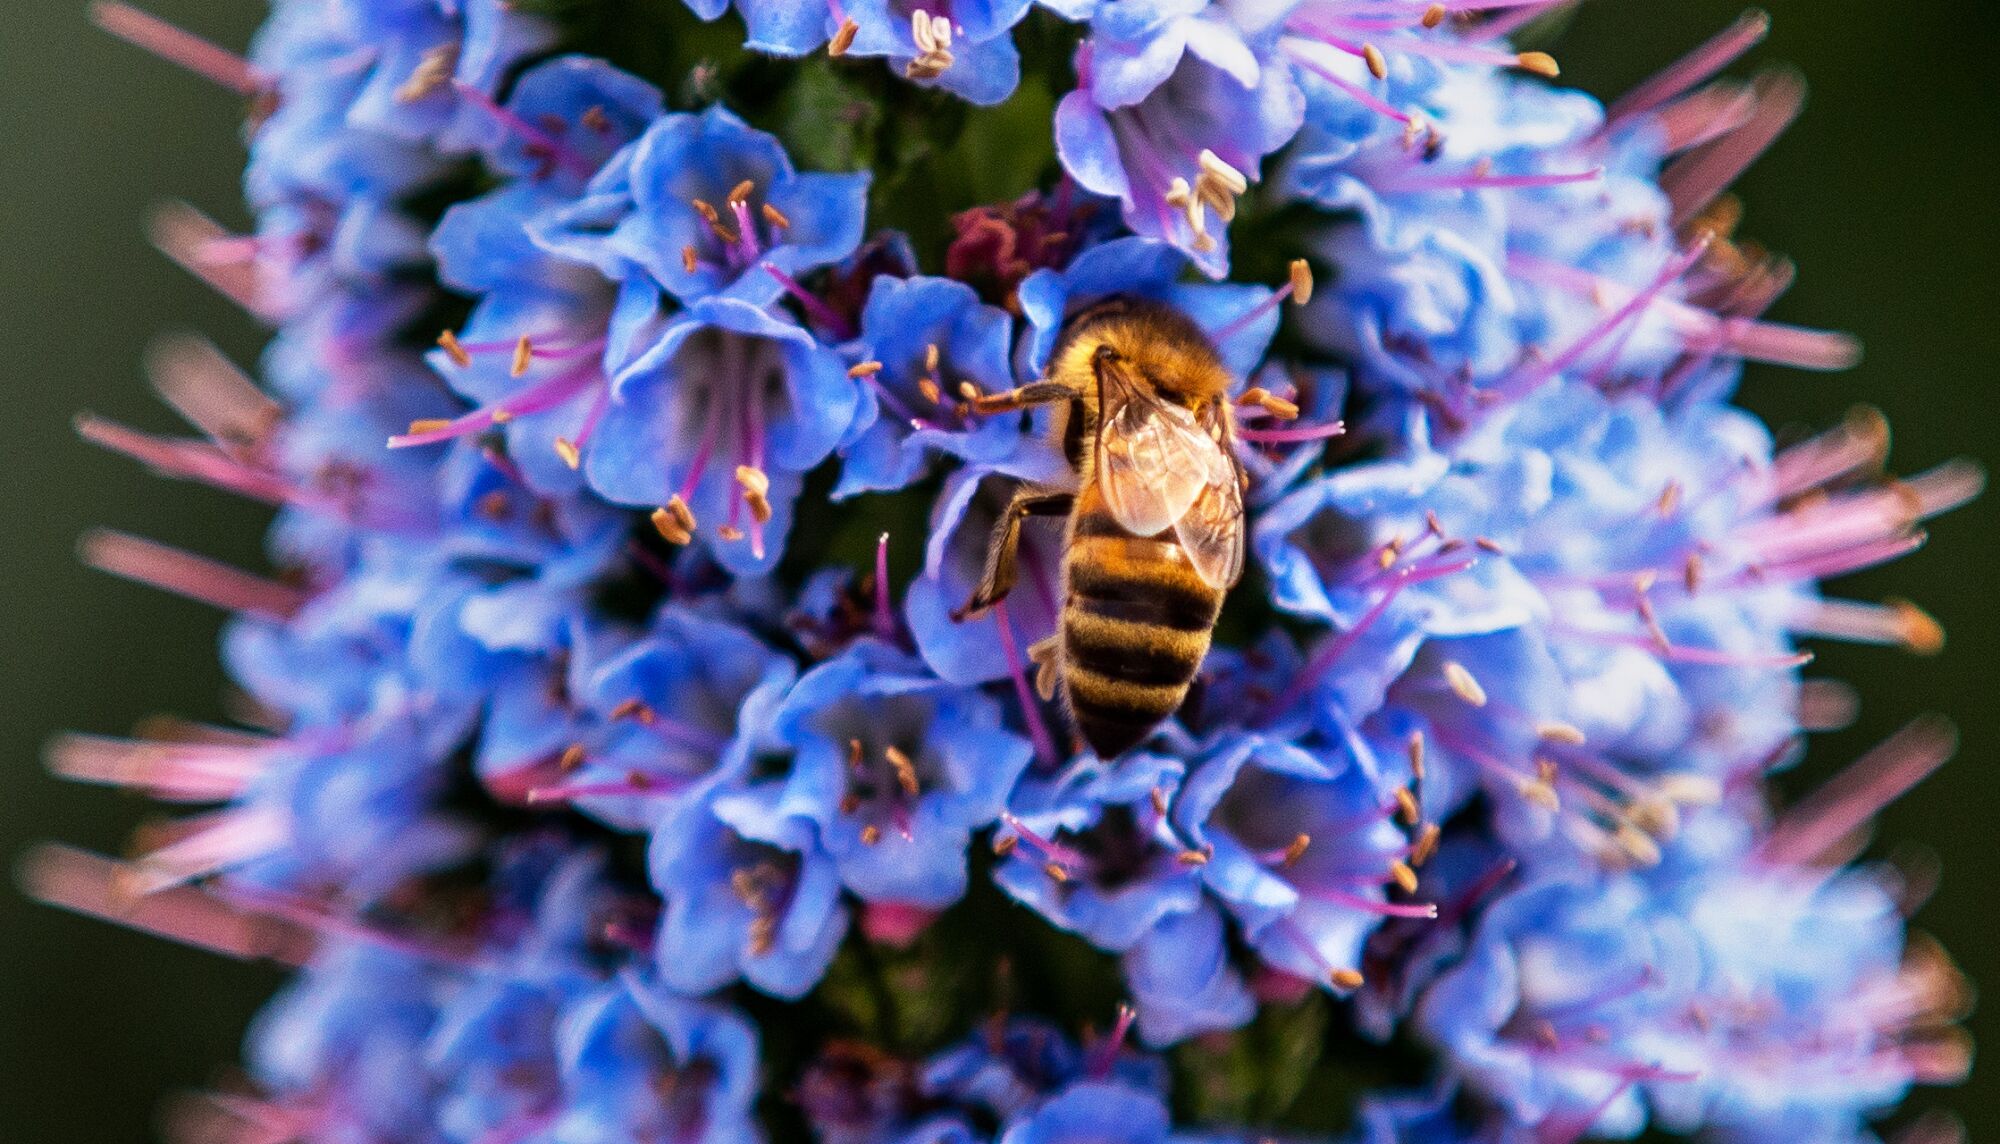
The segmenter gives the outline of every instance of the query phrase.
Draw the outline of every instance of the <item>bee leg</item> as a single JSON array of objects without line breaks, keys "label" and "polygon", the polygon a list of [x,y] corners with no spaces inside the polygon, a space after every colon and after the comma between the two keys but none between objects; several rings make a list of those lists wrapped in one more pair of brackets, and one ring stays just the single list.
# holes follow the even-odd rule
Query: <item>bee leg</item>
[{"label": "bee leg", "polygon": [[1066,492],[1052,493],[1023,490],[1016,494],[996,524],[989,547],[987,565],[981,581],[966,604],[952,615],[954,620],[961,620],[984,611],[1005,598],[1015,584],[1016,560],[1021,522],[1028,516],[1058,516],[1067,514],[1072,509],[1074,494]]},{"label": "bee leg", "polygon": [[1029,660],[1036,665],[1035,687],[1040,698],[1046,702],[1054,698],[1060,673],[1059,663],[1060,641],[1058,634],[1053,634],[1029,646],[1027,652]]},{"label": "bee leg", "polygon": [[972,399],[972,409],[981,414],[1005,413],[1029,407],[1074,399],[1077,395],[1073,388],[1059,382],[1043,380],[1003,393],[978,395]]}]

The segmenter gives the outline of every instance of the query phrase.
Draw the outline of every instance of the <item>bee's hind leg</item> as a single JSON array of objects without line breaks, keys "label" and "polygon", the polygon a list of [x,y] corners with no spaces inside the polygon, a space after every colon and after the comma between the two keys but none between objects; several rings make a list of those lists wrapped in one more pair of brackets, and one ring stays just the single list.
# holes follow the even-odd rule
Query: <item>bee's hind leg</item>
[{"label": "bee's hind leg", "polygon": [[953,613],[954,620],[961,620],[984,611],[1005,598],[1015,583],[1020,526],[1027,516],[1059,516],[1067,514],[1073,506],[1074,494],[1067,492],[1048,492],[1025,489],[1016,494],[996,523],[989,548],[986,567],[980,583],[964,606]]}]

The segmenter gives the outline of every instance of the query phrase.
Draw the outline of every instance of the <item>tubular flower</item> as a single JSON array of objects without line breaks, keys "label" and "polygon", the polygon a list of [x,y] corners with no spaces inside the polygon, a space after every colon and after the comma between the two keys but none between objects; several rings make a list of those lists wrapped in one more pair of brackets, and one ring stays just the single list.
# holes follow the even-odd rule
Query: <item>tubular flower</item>
[{"label": "tubular flower", "polygon": [[[1868,410],[1785,446],[1733,400],[1742,361],[1845,367],[1851,339],[1767,320],[1793,269],[1738,235],[1730,185],[1801,107],[1796,79],[1723,75],[1768,29],[1753,15],[1611,105],[1557,85],[1556,61],[1523,40],[1546,0],[770,4],[641,6],[490,0],[287,0],[243,58],[117,2],[96,6],[100,24],[251,101],[248,236],[175,206],[154,219],[161,250],[276,331],[254,377],[195,338],[163,342],[148,365],[188,434],[151,434],[85,414],[79,433],[163,475],[223,488],[273,509],[267,573],[111,531],[81,546],[90,564],[224,609],[231,725],[155,720],[131,735],[60,736],[51,769],[175,806],[118,861],[51,844],[27,857],[22,880],[44,900],[297,974],[251,1031],[242,1083],[180,1104],[172,1128],[188,1144],[583,1144],[818,1140],[832,1144],[1209,1144],[1320,1140],[1337,1119],[1360,1144],[1551,1144],[1653,1131],[1740,1141],[1862,1141],[1909,1089],[1964,1073],[1966,983],[1910,921],[1923,880],[1865,861],[1865,827],[1952,752],[1949,727],[1924,718],[1789,806],[1766,781],[1854,707],[1842,684],[1802,673],[1818,640],[1939,651],[1943,630],[1912,602],[1846,600],[1827,581],[1898,557],[1983,481],[1966,461],[1888,479],[1886,425]],[[1123,656],[1087,668],[1116,686],[1157,690],[1163,644],[1215,631],[1182,705],[1114,759],[1088,751],[1061,701],[1070,626],[1115,626]],[[1214,616],[1185,615],[1136,587],[1112,600],[1090,559],[1138,570],[1231,553],[1239,532],[1248,566]],[[1070,336],[1106,302],[1188,321],[1186,357]],[[1426,1063],[1341,1116],[1298,1094],[1352,1091],[1355,1041],[1402,1043]],[[1198,464],[1194,509],[1136,536],[1130,496],[1178,491]]]}]

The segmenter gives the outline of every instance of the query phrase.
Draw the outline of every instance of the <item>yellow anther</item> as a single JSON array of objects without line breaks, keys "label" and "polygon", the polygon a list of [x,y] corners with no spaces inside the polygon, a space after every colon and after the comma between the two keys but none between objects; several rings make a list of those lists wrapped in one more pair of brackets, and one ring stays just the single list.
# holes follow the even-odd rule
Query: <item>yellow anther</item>
[{"label": "yellow anther", "polygon": [[1310,266],[1304,259],[1295,259],[1289,265],[1289,282],[1292,300],[1295,305],[1304,306],[1310,301],[1314,288],[1314,280]]},{"label": "yellow anther", "polygon": [[533,359],[533,346],[531,336],[524,334],[519,339],[516,344],[510,368],[511,376],[518,378],[522,376],[528,371]]},{"label": "yellow anther", "polygon": [[1548,742],[1572,746],[1583,746],[1587,740],[1584,732],[1572,725],[1561,721],[1545,720],[1537,723],[1535,729],[1538,738]]},{"label": "yellow anther", "polygon": [[745,179],[736,184],[728,194],[726,201],[732,205],[746,203],[756,188],[753,180]]},{"label": "yellow anther", "polygon": [[1484,707],[1488,700],[1486,692],[1472,673],[1461,664],[1455,661],[1447,661],[1441,669],[1447,684],[1454,694],[1467,703],[1475,707]]},{"label": "yellow anther", "polygon": [[1419,884],[1418,876],[1413,868],[1404,861],[1395,861],[1389,868],[1390,879],[1406,894],[1413,894],[1417,891]]},{"label": "yellow anther", "polygon": [[472,364],[471,355],[466,351],[455,333],[450,330],[445,330],[438,336],[437,343],[452,363],[459,368],[469,368]]},{"label": "yellow anther", "polygon": [[780,229],[787,229],[792,225],[789,217],[771,203],[767,202],[761,206],[760,212],[763,218],[774,227]]},{"label": "yellow anther", "polygon": [[1356,970],[1348,968],[1338,968],[1330,971],[1328,976],[1330,982],[1335,988],[1345,991],[1356,991],[1366,983],[1363,974]]},{"label": "yellow anther", "polygon": [[844,56],[851,46],[859,30],[859,24],[850,17],[842,21],[829,43],[828,52],[831,57],[838,58]]},{"label": "yellow anther", "polygon": [[557,437],[554,441],[554,449],[567,467],[573,471],[579,469],[581,460],[580,451],[577,445],[565,437]]},{"label": "yellow anther", "polygon": [[1517,66],[1536,75],[1552,79],[1560,75],[1560,69],[1554,58],[1546,52],[1537,51],[1521,52],[1516,57]]},{"label": "yellow anther", "polygon": [[1382,52],[1374,44],[1363,44],[1363,57],[1370,73],[1378,80],[1385,80],[1388,76],[1388,70],[1386,60]]},{"label": "yellow anther", "polygon": [[410,422],[406,432],[410,435],[420,435],[440,431],[450,427],[451,421],[443,419],[421,419]]}]

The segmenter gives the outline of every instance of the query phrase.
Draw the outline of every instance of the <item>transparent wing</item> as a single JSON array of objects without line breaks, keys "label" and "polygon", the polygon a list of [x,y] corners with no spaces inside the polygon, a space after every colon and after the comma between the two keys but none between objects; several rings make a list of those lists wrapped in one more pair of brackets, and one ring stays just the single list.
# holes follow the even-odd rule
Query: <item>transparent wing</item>
[{"label": "transparent wing", "polygon": [[1100,427],[1100,446],[1097,452],[1098,485],[1115,520],[1134,535],[1151,536],[1177,524],[1213,480],[1216,465],[1231,466],[1217,442],[1199,425],[1191,412],[1131,386],[1118,386],[1115,405]]},{"label": "transparent wing", "polygon": [[1234,586],[1242,574],[1245,555],[1244,513],[1241,484],[1234,464],[1224,456],[1221,476],[1206,486],[1185,515],[1175,523],[1176,536],[1195,570],[1205,583],[1220,591]]}]

